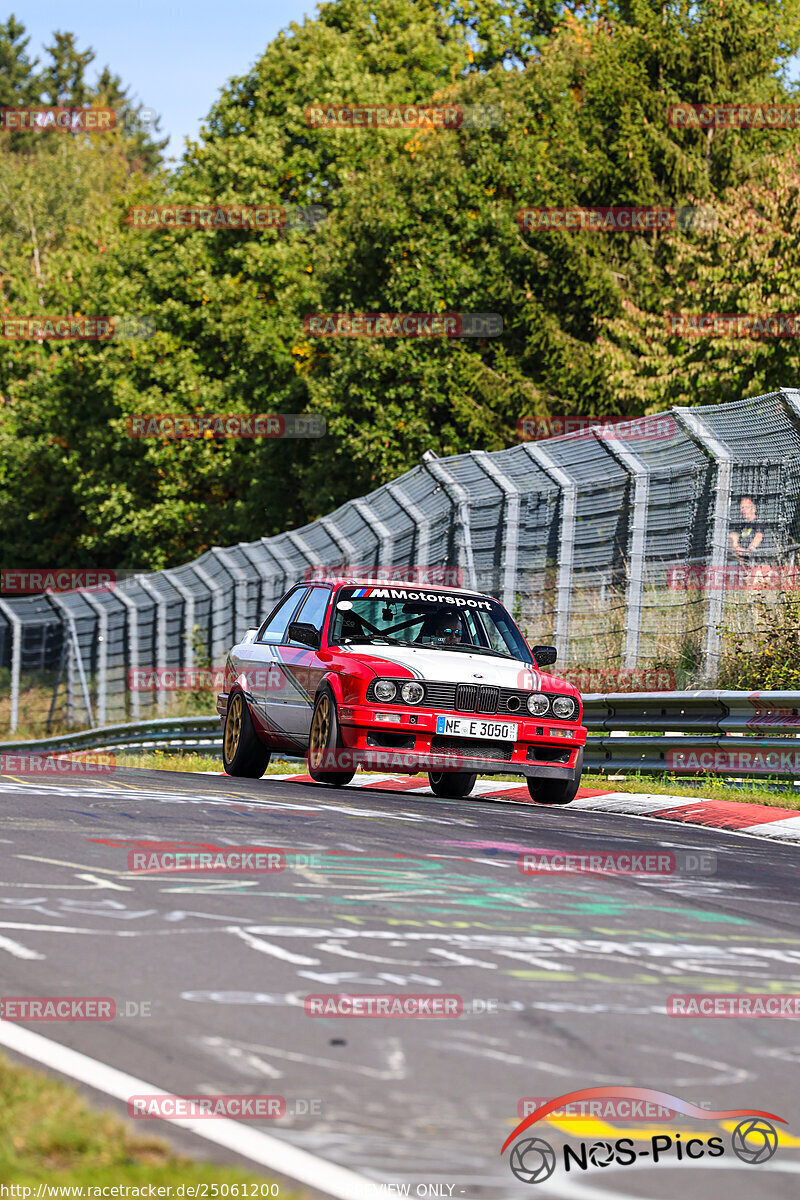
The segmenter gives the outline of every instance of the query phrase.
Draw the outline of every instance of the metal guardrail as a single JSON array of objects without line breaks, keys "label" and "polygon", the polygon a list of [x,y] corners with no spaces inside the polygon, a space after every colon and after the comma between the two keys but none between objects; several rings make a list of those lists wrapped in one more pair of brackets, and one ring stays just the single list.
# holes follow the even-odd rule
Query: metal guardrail
[{"label": "metal guardrail", "polygon": [[41,740],[0,743],[0,753],[64,753],[87,750],[142,748],[163,749],[202,750],[209,753],[221,752],[222,734],[219,716],[203,716],[156,720],[109,726]]},{"label": "metal guardrail", "polygon": [[[586,769],[603,772],[636,771],[646,775],[703,773],[737,777],[773,776],[783,778],[800,778],[800,691],[742,692],[711,690],[690,692],[595,694],[584,696],[584,722],[590,731],[599,731],[601,736],[589,736],[584,758]],[[34,742],[0,743],[0,752],[61,753],[98,749],[167,749],[196,750],[215,755],[221,753],[222,733],[218,716],[152,720],[79,732]]]},{"label": "metal guardrail", "polygon": [[584,695],[584,722],[589,730],[661,733],[665,732],[723,734],[737,733],[758,735],[769,734],[800,734],[800,691],[753,691],[700,690],[702,691],[640,692]]}]

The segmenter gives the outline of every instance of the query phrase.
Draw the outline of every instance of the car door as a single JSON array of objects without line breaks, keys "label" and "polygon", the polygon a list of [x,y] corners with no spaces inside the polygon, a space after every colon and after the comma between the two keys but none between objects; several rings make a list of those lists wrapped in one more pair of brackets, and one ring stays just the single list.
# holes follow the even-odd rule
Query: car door
[{"label": "car door", "polygon": [[[283,719],[291,736],[307,745],[316,690],[326,668],[320,659],[318,651],[299,641],[288,638],[288,632],[278,651],[281,670],[287,684]],[[296,622],[311,625],[320,636],[331,595],[331,588],[326,586],[312,586],[290,624]]]},{"label": "car door", "polygon": [[257,665],[252,674],[250,692],[272,738],[278,743],[288,741],[290,745],[295,741],[291,731],[291,714],[295,701],[296,688],[292,676],[287,676],[281,654],[281,649],[286,640],[286,631],[296,612],[307,596],[309,589],[307,585],[298,585],[283,598],[261,627],[253,644],[257,659]]}]

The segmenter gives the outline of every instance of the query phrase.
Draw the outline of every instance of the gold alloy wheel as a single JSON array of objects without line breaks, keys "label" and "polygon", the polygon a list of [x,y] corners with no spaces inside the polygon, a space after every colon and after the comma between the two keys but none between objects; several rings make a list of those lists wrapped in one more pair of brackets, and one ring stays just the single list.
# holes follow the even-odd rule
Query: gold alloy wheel
[{"label": "gold alloy wheel", "polygon": [[232,762],[238,750],[241,738],[243,719],[243,703],[241,693],[236,693],[232,698],[229,704],[224,734],[224,746],[226,759],[228,763]]},{"label": "gold alloy wheel", "polygon": [[309,745],[309,761],[311,766],[317,769],[321,762],[328,743],[331,725],[330,699],[324,694],[316,706],[312,722]]}]

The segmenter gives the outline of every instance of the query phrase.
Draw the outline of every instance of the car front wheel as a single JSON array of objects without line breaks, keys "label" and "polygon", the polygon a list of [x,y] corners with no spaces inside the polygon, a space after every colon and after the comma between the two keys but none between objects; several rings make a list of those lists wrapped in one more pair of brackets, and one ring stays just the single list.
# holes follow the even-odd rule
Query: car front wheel
[{"label": "car front wheel", "polygon": [[341,787],[353,780],[355,769],[331,770],[329,765],[345,765],[344,760],[349,760],[350,755],[343,749],[335,698],[332,691],[328,685],[323,685],[317,696],[313,712],[310,732],[308,756],[308,770],[311,777],[317,782]]},{"label": "car front wheel", "polygon": [[576,796],[579,789],[583,763],[583,749],[581,749],[577,757],[575,776],[574,780],[562,780],[543,778],[527,777],[527,785],[531,798],[538,803],[548,805],[564,805],[570,803]]},{"label": "car front wheel", "polygon": [[478,774],[460,771],[428,772],[429,785],[434,794],[440,797],[453,799],[466,797],[472,792]]},{"label": "car front wheel", "polygon": [[271,758],[271,750],[262,744],[256,735],[249,709],[241,693],[237,692],[229,697],[223,736],[223,764],[226,774],[247,778],[262,778]]}]

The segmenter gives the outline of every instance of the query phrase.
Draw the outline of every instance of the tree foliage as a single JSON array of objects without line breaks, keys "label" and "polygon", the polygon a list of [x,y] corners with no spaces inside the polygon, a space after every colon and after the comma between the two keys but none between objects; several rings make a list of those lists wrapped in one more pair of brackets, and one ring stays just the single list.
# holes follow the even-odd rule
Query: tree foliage
[{"label": "tree foliage", "polygon": [[[315,517],[408,469],[429,446],[442,453],[510,445],[522,415],[635,415],[675,404],[710,403],[795,381],[796,342],[682,340],[666,335],[667,312],[797,311],[796,131],[675,129],[666,122],[666,106],[680,102],[791,101],[784,67],[800,43],[797,0],[530,4],[516,0],[328,0],[313,20],[291,25],[269,45],[248,74],[228,82],[175,172],[163,174],[143,146],[125,135],[0,146],[0,263],[4,314],[35,310],[142,314],[153,319],[155,335],[106,345],[8,343],[0,352],[0,496],[7,553],[17,564],[62,561],[147,568],[182,562],[210,546],[263,536]],[[125,422],[131,413],[301,412],[324,414],[328,436],[309,441],[131,440]],[[316,338],[303,328],[307,313],[376,312],[497,312],[504,318],[503,336],[483,339]],[[530,205],[629,205],[702,206],[716,227],[630,234],[520,230],[515,215]],[[131,230],[123,219],[132,203],[322,205],[327,218],[313,229],[292,222],[280,231],[184,229]],[[487,127],[346,130],[309,128],[306,106],[333,103],[456,103],[502,115]],[[56,34],[49,67],[38,74],[24,47],[24,30],[13,20],[0,30],[0,57],[17,95],[83,95],[86,65],[72,35]],[[94,89],[119,98],[122,84],[107,70]]]}]

